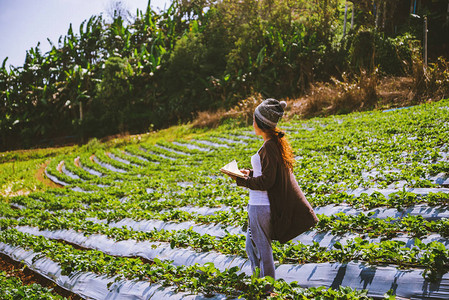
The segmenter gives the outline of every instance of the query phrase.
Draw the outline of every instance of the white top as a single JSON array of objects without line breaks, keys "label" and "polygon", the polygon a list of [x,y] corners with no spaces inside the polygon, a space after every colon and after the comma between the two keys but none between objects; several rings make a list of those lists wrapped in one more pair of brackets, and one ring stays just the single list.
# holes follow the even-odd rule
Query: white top
[{"label": "white top", "polygon": [[[250,189],[249,196],[249,205],[270,205],[268,196],[267,191],[253,190]],[[251,162],[253,170],[253,177],[258,177],[262,175],[261,164],[260,156],[258,152],[256,154],[251,157]]]}]

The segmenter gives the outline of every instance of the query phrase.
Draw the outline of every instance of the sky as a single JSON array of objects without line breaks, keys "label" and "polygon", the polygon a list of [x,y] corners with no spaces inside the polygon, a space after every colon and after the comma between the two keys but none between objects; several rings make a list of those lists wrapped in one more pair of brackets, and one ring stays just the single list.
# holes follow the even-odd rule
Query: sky
[{"label": "sky", "polygon": [[[56,46],[60,36],[67,33],[70,23],[72,23],[74,33],[79,33],[79,26],[84,20],[88,19],[93,15],[99,15],[101,12],[107,19],[107,12],[112,2],[117,0],[0,0],[0,65],[7,56],[8,59],[5,65],[22,66],[25,60],[26,50],[33,48],[40,42],[40,50],[44,53],[50,50],[51,46],[47,40],[48,37]],[[135,16],[137,9],[145,11],[149,0],[122,0],[125,7]],[[151,6],[154,10],[158,11],[162,10],[170,5],[171,0],[151,0]]]}]

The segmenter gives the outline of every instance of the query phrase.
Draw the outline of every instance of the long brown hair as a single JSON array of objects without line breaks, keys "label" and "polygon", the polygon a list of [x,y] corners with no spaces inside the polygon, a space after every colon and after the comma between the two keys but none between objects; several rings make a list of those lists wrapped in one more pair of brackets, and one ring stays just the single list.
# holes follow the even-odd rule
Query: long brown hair
[{"label": "long brown hair", "polygon": [[263,123],[255,116],[255,121],[258,127],[269,135],[276,143],[280,151],[284,165],[288,169],[292,171],[294,166],[296,162],[294,156],[292,148],[286,137],[284,132],[281,131],[278,127],[272,128],[268,127]]}]

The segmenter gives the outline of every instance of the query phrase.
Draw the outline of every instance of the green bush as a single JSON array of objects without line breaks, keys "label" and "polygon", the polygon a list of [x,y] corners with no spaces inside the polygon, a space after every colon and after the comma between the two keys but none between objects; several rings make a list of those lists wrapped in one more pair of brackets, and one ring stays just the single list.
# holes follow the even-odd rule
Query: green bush
[{"label": "green bush", "polygon": [[[152,125],[157,129],[190,120],[200,111],[221,109],[228,110],[252,95],[260,93],[262,97],[291,98],[302,96],[317,82],[328,82],[333,78],[345,80],[341,74],[346,73],[351,80],[366,70],[371,75],[377,68],[381,74],[394,75],[417,74],[417,86],[422,86],[425,74],[417,72],[413,50],[414,35],[405,33],[395,37],[381,32],[375,26],[371,5],[365,1],[355,3],[355,24],[346,37],[342,38],[344,2],[339,0],[319,1],[274,0],[270,1],[244,0],[207,1],[203,0],[187,1],[176,0],[164,11],[158,13],[148,9],[144,12],[138,11],[136,18],[128,24],[118,17],[108,23],[100,17],[92,17],[81,25],[78,34],[70,27],[66,35],[44,55],[38,46],[27,51],[24,67],[6,69],[5,61],[0,68],[0,110],[0,149],[7,149],[54,143],[55,137],[75,137],[83,142],[89,138],[128,132],[143,132]],[[394,1],[386,4],[390,14],[380,24],[392,25],[390,17],[398,6]],[[430,66],[428,74],[438,82],[445,82],[444,73],[436,74]],[[418,28],[411,23],[399,30],[406,32]],[[424,89],[430,91],[434,86],[429,81]],[[445,87],[437,92],[444,96]]]},{"label": "green bush", "polygon": [[207,70],[207,63],[205,57],[205,53],[207,52],[207,48],[203,41],[202,33],[194,33],[192,32],[179,39],[174,48],[168,61],[168,66],[165,74],[163,83],[166,88],[167,96],[166,111],[169,116],[168,120],[173,121],[181,120],[191,116],[192,112],[208,109],[210,104],[206,91],[208,86],[205,76],[213,70]]},{"label": "green bush", "polygon": [[412,49],[409,45],[415,41],[415,37],[407,33],[394,37],[395,38],[378,34],[376,41],[376,45],[375,64],[379,67],[381,72],[389,75],[402,76],[411,74],[412,58]]},{"label": "green bush", "polygon": [[130,79],[133,75],[133,71],[127,59],[116,57],[110,57],[104,64],[103,76],[101,81],[97,86],[97,93],[92,104],[94,112],[94,116],[99,120],[99,126],[105,127],[104,134],[111,134],[118,131],[123,132],[128,129],[127,123],[129,114],[132,109],[132,95],[133,87],[130,82]]},{"label": "green bush", "polygon": [[349,47],[349,56],[348,61],[350,70],[357,73],[361,70],[367,70],[372,71],[377,67],[381,73],[388,75],[403,76],[412,73],[412,49],[410,45],[416,38],[408,33],[394,37],[388,37],[383,33],[374,31],[373,29],[363,29],[350,35],[348,39]]}]

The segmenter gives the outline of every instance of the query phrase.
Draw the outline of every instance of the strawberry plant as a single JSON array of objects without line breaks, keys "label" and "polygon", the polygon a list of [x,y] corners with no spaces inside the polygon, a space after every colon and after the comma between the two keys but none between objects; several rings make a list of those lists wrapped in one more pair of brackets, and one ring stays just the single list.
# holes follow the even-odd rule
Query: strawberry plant
[{"label": "strawberry plant", "polygon": [[[66,275],[80,271],[158,283],[182,291],[210,296],[215,293],[222,293],[229,297],[258,298],[267,286],[272,286],[277,295],[275,299],[319,298],[347,298],[366,299],[370,292],[341,287],[337,289],[314,287],[302,288],[293,282],[248,276],[236,268],[220,269],[210,263],[199,265],[175,265],[169,261],[106,255],[99,244],[92,250],[81,241],[88,239],[108,239],[110,243],[123,242],[129,244],[145,242],[169,246],[173,252],[184,251],[201,254],[232,255],[243,262],[246,258],[244,232],[247,228],[248,191],[237,186],[228,178],[222,175],[217,169],[236,158],[241,168],[251,168],[250,158],[262,145],[262,140],[254,135],[251,128],[234,127],[226,124],[211,131],[197,131],[184,128],[174,134],[156,132],[141,139],[81,147],[52,156],[46,170],[50,177],[66,184],[63,188],[47,189],[24,195],[2,197],[0,203],[0,241],[32,250],[61,264]],[[294,174],[307,199],[319,213],[319,222],[313,230],[286,244],[273,242],[273,254],[277,264],[299,269],[304,264],[365,264],[422,272],[428,282],[442,280],[449,270],[447,240],[449,236],[449,225],[446,206],[449,202],[449,190],[444,182],[449,178],[447,166],[449,155],[447,124],[449,120],[448,99],[440,102],[389,112],[376,111],[305,120],[294,118],[287,123],[281,123],[292,145],[296,159]],[[64,236],[65,232],[76,233],[81,249],[76,249],[69,244],[77,241]],[[46,233],[50,238],[39,237],[20,232],[27,230],[37,235]],[[385,295],[392,298],[397,290],[391,290]],[[58,231],[58,239],[51,237]]]}]

